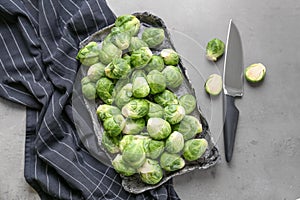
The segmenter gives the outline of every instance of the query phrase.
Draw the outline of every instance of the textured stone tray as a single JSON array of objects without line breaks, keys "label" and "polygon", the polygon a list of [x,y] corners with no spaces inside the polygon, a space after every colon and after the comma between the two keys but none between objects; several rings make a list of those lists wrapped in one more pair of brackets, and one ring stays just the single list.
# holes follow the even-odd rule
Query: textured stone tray
[{"label": "textured stone tray", "polygon": [[[203,132],[195,137],[204,138],[208,141],[208,149],[202,157],[196,161],[190,162],[186,162],[186,166],[182,169],[175,172],[165,173],[163,178],[158,184],[154,185],[150,185],[143,183],[140,179],[138,174],[128,177],[122,177],[122,185],[126,191],[133,193],[139,193],[143,192],[147,190],[153,189],[161,185],[166,182],[173,177],[178,176],[197,169],[200,170],[206,169],[215,165],[218,161],[220,157],[218,149],[215,144],[212,137],[206,120],[202,114],[200,109],[197,105],[197,108],[190,114],[196,117],[201,121],[203,128]],[[146,27],[160,27],[164,29],[166,37],[162,45],[156,48],[151,49],[154,54],[159,52],[165,48],[171,48],[176,50],[171,40],[170,35],[165,24],[160,18],[149,13],[145,12],[146,13],[134,13],[134,15],[140,20],[141,24],[141,31]],[[98,139],[98,144],[100,148],[106,155],[110,161],[114,159],[114,155],[108,153],[101,145],[101,143],[103,128],[96,115],[96,108],[102,103],[99,99],[95,102],[84,99],[86,106],[92,120],[93,126],[94,131]],[[195,96],[195,92],[189,79],[187,70],[180,61],[179,66],[185,78],[183,83],[177,90],[172,90],[176,95],[180,96],[187,93],[193,94]],[[98,31],[80,43],[80,47],[84,46],[91,41],[95,41],[101,43],[105,37],[110,31],[113,26],[112,25]],[[87,70],[79,70],[83,77]]]}]

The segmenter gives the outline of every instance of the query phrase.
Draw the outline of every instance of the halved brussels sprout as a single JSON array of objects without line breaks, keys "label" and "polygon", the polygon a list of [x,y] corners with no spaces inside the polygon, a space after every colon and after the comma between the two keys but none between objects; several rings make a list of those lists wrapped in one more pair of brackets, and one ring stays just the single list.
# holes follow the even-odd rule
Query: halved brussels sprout
[{"label": "halved brussels sprout", "polygon": [[144,77],[138,77],[134,79],[133,84],[132,93],[133,91],[133,96],[137,98],[143,98],[147,96],[150,92],[150,88],[147,81]]},{"label": "halved brussels sprout", "polygon": [[149,105],[149,111],[146,116],[147,119],[152,118],[163,118],[164,114],[164,110],[163,107],[158,104],[154,103],[150,101],[148,101]]},{"label": "halved brussels sprout", "polygon": [[99,58],[102,63],[106,65],[110,63],[115,58],[121,58],[122,56],[122,50],[121,50],[112,43],[110,42],[103,42],[102,48],[101,49],[99,53]]},{"label": "halved brussels sprout", "polygon": [[183,77],[181,72],[180,69],[174,66],[168,65],[170,66],[166,66],[166,67],[162,72],[162,73],[165,77],[167,85],[167,87],[171,88],[175,88],[179,87],[182,83],[183,81]]},{"label": "halved brussels sprout", "polygon": [[125,146],[123,150],[123,160],[127,163],[132,167],[136,169],[142,166],[144,163],[146,159],[146,154],[144,150],[143,140],[133,140]]},{"label": "halved brussels sprout", "polygon": [[131,66],[135,68],[142,68],[146,66],[149,62],[151,60],[152,54],[151,50],[147,47],[141,47],[141,48],[132,52],[131,57]]},{"label": "halved brussels sprout", "polygon": [[86,66],[90,66],[94,64],[99,62],[99,55],[100,49],[99,45],[95,42],[89,42],[88,44],[81,49],[79,51],[76,57],[82,64]]},{"label": "halved brussels sprout", "polygon": [[137,37],[132,37],[130,43],[128,50],[131,51],[129,52],[135,51],[141,48],[142,47],[148,47],[147,43],[146,43],[141,39]]},{"label": "halved brussels sprout", "polygon": [[162,73],[156,70],[151,70],[147,76],[147,81],[149,85],[150,89],[150,93],[152,94],[156,94],[164,91],[166,87],[166,82],[165,78]]},{"label": "halved brussels sprout", "polygon": [[258,82],[264,79],[266,72],[266,67],[261,63],[255,63],[253,64],[252,64],[245,69],[245,77],[247,81],[254,83]]},{"label": "halved brussels sprout", "polygon": [[186,141],[186,142],[184,146],[183,153],[184,158],[189,161],[193,161],[198,159],[203,155],[206,150],[208,146],[208,142],[204,139],[193,139]]},{"label": "halved brussels sprout", "polygon": [[162,71],[164,68],[164,62],[162,57],[157,55],[153,55],[150,61],[146,67],[145,68],[145,69],[148,73],[153,70]]},{"label": "halved brussels sprout", "polygon": [[174,104],[170,104],[172,105],[167,105],[164,109],[164,117],[171,125],[179,123],[184,117],[185,115],[185,110],[183,106]]},{"label": "halved brussels sprout", "polygon": [[166,107],[168,105],[175,104],[179,104],[179,102],[177,96],[172,92],[168,90],[164,90],[163,92],[158,94],[154,96],[154,101],[160,105],[164,107]]},{"label": "halved brussels sprout", "polygon": [[115,170],[120,174],[121,174],[125,176],[130,176],[136,173],[136,169],[135,169],[127,164],[123,159],[123,156],[119,154],[113,159],[112,164]]},{"label": "halved brussels sprout", "polygon": [[103,77],[98,80],[96,84],[96,90],[97,94],[102,101],[107,104],[109,104],[111,105],[113,101],[112,94],[114,86],[113,82],[109,79],[105,77]]},{"label": "halved brussels sprout", "polygon": [[177,65],[179,62],[179,56],[177,52],[176,52],[172,49],[163,49],[160,54],[160,55],[163,59],[165,64],[168,65]]},{"label": "halved brussels sprout", "polygon": [[178,153],[183,149],[184,145],[184,140],[183,136],[180,132],[174,131],[173,134],[172,132],[168,138],[167,137],[165,149],[170,153]]},{"label": "halved brussels sprout", "polygon": [[215,96],[221,93],[222,89],[222,77],[220,75],[216,74],[211,74],[206,81],[205,85],[205,89],[207,93]]},{"label": "halved brussels sprout", "polygon": [[105,119],[104,124],[103,122],[103,127],[106,132],[112,137],[118,136],[122,131],[125,125],[125,120],[123,116],[119,114],[120,115],[115,115],[109,118]]},{"label": "halved brussels sprout", "polygon": [[134,119],[141,118],[145,116],[148,112],[149,108],[148,102],[146,100],[142,99],[134,99],[130,101],[130,102],[123,106],[122,110],[122,114],[126,117],[128,117]]},{"label": "halved brussels sprout", "polygon": [[164,30],[162,28],[158,28],[150,27],[152,28],[147,28],[143,31],[142,36],[142,40],[146,42],[150,48],[156,47],[157,46],[163,43],[165,37]]},{"label": "halved brussels sprout", "polygon": [[147,123],[147,130],[151,138],[155,139],[156,140],[161,140],[167,138],[171,133],[171,127],[169,123],[165,120],[160,118],[150,118]]},{"label": "halved brussels sprout", "polygon": [[107,151],[113,154],[118,153],[120,150],[118,146],[121,139],[120,135],[116,136],[118,137],[113,137],[109,136],[107,132],[105,130],[102,135],[102,139],[101,143],[105,148]]},{"label": "halved brussels sprout", "polygon": [[130,134],[130,135],[134,134],[138,134],[139,133],[144,129],[145,125],[145,120],[142,118],[136,119],[126,118],[125,126],[124,127],[122,132],[125,134]]},{"label": "halved brussels sprout", "polygon": [[95,82],[99,80],[100,78],[105,76],[105,65],[99,62],[99,63],[94,64],[91,66],[89,68],[87,72],[87,77],[89,77],[89,79],[93,82]]},{"label": "halved brussels sprout", "polygon": [[83,77],[81,81],[82,92],[85,98],[90,99],[90,100],[95,99],[97,95],[96,94],[96,87],[95,83],[91,82],[89,78],[87,77]]},{"label": "halved brussels sprout", "polygon": [[116,27],[120,27],[122,30],[123,31],[129,32],[131,36],[132,36],[136,35],[139,31],[140,27],[140,22],[135,16],[131,15],[123,15],[121,16],[120,16],[116,19],[115,24]]},{"label": "halved brussels sprout", "polygon": [[185,166],[185,162],[183,158],[179,157],[181,156],[177,154],[172,154],[165,152],[161,155],[160,160],[160,164],[163,169],[167,171],[175,171],[181,169]]},{"label": "halved brussels sprout", "polygon": [[106,119],[115,116],[113,115],[117,115],[121,114],[121,113],[120,109],[114,106],[105,104],[101,104],[103,105],[99,105],[96,111],[96,113],[101,121],[107,120]]},{"label": "halved brussels sprout", "polygon": [[146,159],[146,160],[142,166],[138,169],[138,171],[140,175],[141,180],[145,183],[152,185],[154,185],[156,184],[161,180],[163,176],[163,172],[158,162],[158,161],[150,159]]},{"label": "halved brussels sprout", "polygon": [[195,137],[197,133],[201,133],[202,131],[202,125],[198,119],[193,116],[187,115],[181,120],[181,122],[173,126],[173,130],[176,131],[180,132],[183,136],[185,141]]},{"label": "halved brussels sprout", "polygon": [[132,85],[131,83],[127,83],[126,85],[122,87],[122,88],[116,95],[114,99],[114,103],[116,104],[118,108],[121,108],[133,99],[132,94]]},{"label": "halved brussels sprout", "polygon": [[207,45],[206,48],[206,55],[207,59],[213,61],[217,61],[218,58],[223,55],[223,54],[225,50],[225,44],[220,39],[216,38],[215,38],[211,40],[210,40]]},{"label": "halved brussels sprout", "polygon": [[121,50],[124,50],[128,48],[130,44],[131,37],[130,33],[122,30],[121,28],[117,27],[113,27],[111,30],[111,32],[108,37],[109,37],[111,42]]},{"label": "halved brussels sprout", "polygon": [[179,102],[181,106],[183,106],[185,110],[185,114],[189,114],[193,112],[196,107],[196,99],[193,95],[189,94],[186,94],[184,95],[179,98]]},{"label": "halved brussels sprout", "polygon": [[121,58],[114,58],[110,64],[108,64],[105,68],[105,72],[106,76],[112,79],[119,79],[126,78],[130,73],[131,72],[131,68],[127,61]]},{"label": "halved brussels sprout", "polygon": [[151,139],[150,140],[146,139],[148,140],[144,140],[144,148],[146,153],[146,157],[148,157],[152,159],[157,159],[161,154],[162,153],[163,153],[165,145],[165,142],[163,141],[159,141]]}]

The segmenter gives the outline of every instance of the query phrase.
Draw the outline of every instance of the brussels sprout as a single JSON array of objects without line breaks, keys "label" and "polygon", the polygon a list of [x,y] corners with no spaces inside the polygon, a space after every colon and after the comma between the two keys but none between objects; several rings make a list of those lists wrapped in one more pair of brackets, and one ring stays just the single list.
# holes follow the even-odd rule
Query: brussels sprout
[{"label": "brussels sprout", "polygon": [[105,77],[103,77],[98,80],[96,84],[96,90],[97,94],[104,103],[108,104],[112,104],[113,100],[112,98],[112,94],[114,86],[113,82],[109,79]]},{"label": "brussels sprout", "polygon": [[114,103],[116,104],[118,108],[122,108],[122,107],[133,99],[132,96],[132,85],[131,83],[127,83],[126,85],[122,87],[122,88],[116,95],[114,99]]},{"label": "brussels sprout", "polygon": [[206,55],[207,59],[213,61],[217,61],[218,58],[223,55],[223,54],[225,50],[225,44],[219,39],[215,38],[211,40],[207,43],[206,50]]},{"label": "brussels sprout", "polygon": [[143,77],[146,78],[146,75],[144,70],[140,69],[136,69],[132,72],[131,79],[132,83],[135,79],[135,78],[139,77]]},{"label": "brussels sprout", "polygon": [[113,115],[117,115],[121,114],[121,113],[120,109],[114,106],[105,104],[101,104],[103,105],[99,105],[96,111],[97,116],[98,114],[99,119],[103,121],[107,119],[108,118],[115,116]]},{"label": "brussels sprout", "polygon": [[141,48],[142,47],[148,47],[148,45],[141,39],[137,37],[132,37],[130,43],[130,45],[128,49],[130,52],[135,51]]},{"label": "brussels sprout", "polygon": [[164,117],[171,125],[179,123],[184,117],[185,115],[185,110],[183,106],[174,104],[170,104],[172,105],[167,105],[164,109]]},{"label": "brussels sprout", "polygon": [[118,135],[117,137],[110,137],[106,131],[104,131],[102,135],[102,139],[101,143],[105,148],[107,151],[113,154],[118,153],[120,150],[118,146],[119,145],[120,137],[118,137],[122,135]]},{"label": "brussels sprout", "polygon": [[164,150],[165,144],[165,142],[163,141],[159,141],[151,139],[149,140],[145,140],[144,143],[144,148],[146,153],[146,157],[148,157],[152,159],[155,159],[159,157]]},{"label": "brussels sprout", "polygon": [[131,57],[131,66],[135,68],[142,68],[146,66],[149,62],[151,60],[152,54],[151,50],[147,47],[141,47],[141,48],[132,52]]},{"label": "brussels sprout", "polygon": [[109,118],[105,119],[104,124],[103,122],[103,127],[106,132],[112,137],[118,136],[122,131],[125,125],[125,120],[123,116],[119,114],[120,115],[115,115]]},{"label": "brussels sprout", "polygon": [[154,101],[164,107],[168,105],[175,104],[179,104],[179,102],[177,96],[172,92],[168,90],[164,90],[163,92],[158,94],[154,96]]},{"label": "brussels sprout", "polygon": [[150,118],[147,123],[147,130],[151,138],[155,139],[156,140],[161,140],[166,138],[170,135],[171,131],[171,127],[169,123],[165,120],[160,118]]},{"label": "brussels sprout", "polygon": [[109,37],[110,41],[117,47],[122,50],[124,50],[128,48],[130,44],[131,36],[129,32],[126,32],[122,31],[122,29],[118,27],[113,27],[111,30],[111,32],[108,37]]},{"label": "brussels sprout", "polygon": [[161,155],[160,160],[160,164],[163,169],[167,171],[175,171],[181,169],[185,166],[185,161],[177,154],[172,154],[165,152]]},{"label": "brussels sprout", "polygon": [[123,152],[126,146],[130,143],[135,139],[134,135],[124,135],[122,139],[120,140],[119,144],[119,148],[121,152]]},{"label": "brussels sprout", "polygon": [[150,92],[150,88],[148,84],[146,79],[143,77],[138,77],[134,79],[133,84],[132,93],[133,91],[133,96],[137,98],[143,98],[147,96]]},{"label": "brussels sprout", "polygon": [[104,44],[103,42],[102,48],[99,53],[99,57],[101,62],[106,65],[110,63],[115,58],[121,58],[122,56],[122,50],[121,50],[112,43],[110,42],[105,42]]},{"label": "brussels sprout", "polygon": [[99,45],[95,42],[91,42],[89,43],[81,49],[80,50],[77,55],[76,58],[77,59],[84,65],[86,66],[90,66],[94,64],[99,62],[99,55],[100,49]]},{"label": "brussels sprout", "polygon": [[170,134],[170,136],[166,139],[166,143],[165,147],[166,151],[168,151],[170,153],[178,153],[183,149],[184,145],[184,140],[183,136],[180,132],[174,131],[174,132]]},{"label": "brussels sprout", "polygon": [[161,28],[157,28],[151,27],[153,28],[147,28],[143,31],[142,36],[142,40],[146,42],[150,48],[156,47],[157,46],[163,43],[165,37],[164,30]]},{"label": "brussels sprout", "polygon": [[148,73],[153,70],[162,71],[164,68],[164,62],[162,57],[157,55],[153,55],[150,61],[146,67],[145,68],[145,69]]},{"label": "brussels sprout", "polygon": [[121,90],[126,84],[130,83],[130,81],[128,77],[126,78],[117,80],[115,84],[115,86],[113,90],[112,96],[114,97],[112,98],[115,98]]},{"label": "brussels sprout", "polygon": [[205,85],[205,89],[207,93],[212,95],[215,96],[219,94],[222,90],[222,77],[220,75],[216,74],[211,74],[213,75],[210,75],[206,81]]},{"label": "brussels sprout", "polygon": [[122,139],[120,140],[119,147],[121,152],[123,152],[126,146],[134,140],[135,141],[137,140],[142,141],[142,142],[144,146],[144,152],[146,149],[145,147],[147,146],[146,144],[152,139],[147,135],[142,135],[142,133],[138,134],[140,135],[124,135]]},{"label": "brussels sprout", "polygon": [[136,169],[142,166],[144,163],[146,159],[146,155],[144,149],[143,140],[133,140],[125,146],[123,150],[123,157],[124,161],[134,168],[136,168]]},{"label": "brussels sprout", "polygon": [[105,72],[106,76],[112,79],[119,79],[126,78],[130,73],[131,72],[131,68],[127,61],[121,58],[114,58],[110,64],[108,64],[105,68]]},{"label": "brussels sprout", "polygon": [[123,31],[129,32],[131,36],[132,36],[136,35],[139,31],[140,27],[140,22],[135,16],[131,15],[123,15],[121,16],[120,16],[116,19],[115,24],[116,27],[120,27],[122,30]]},{"label": "brussels sprout", "polygon": [[183,106],[185,110],[185,114],[190,114],[196,107],[196,100],[194,96],[190,94],[185,94],[187,95],[184,95],[179,98],[179,102],[181,106]]},{"label": "brussels sprout", "polygon": [[186,140],[183,151],[183,156],[186,160],[191,161],[197,160],[198,159],[203,155],[206,150],[208,146],[208,142],[204,139],[192,139],[187,141]]},{"label": "brussels sprout", "polygon": [[105,76],[105,70],[104,72],[105,65],[99,62],[99,63],[94,64],[91,66],[89,68],[87,72],[87,77],[93,82],[94,82],[98,81],[101,77]]},{"label": "brussels sprout", "polygon": [[149,111],[146,116],[148,118],[146,119],[153,118],[163,118],[164,114],[164,110],[163,107],[158,104],[148,101],[149,105]]},{"label": "brussels sprout", "polygon": [[141,180],[145,183],[152,185],[156,184],[161,180],[163,176],[163,172],[158,162],[158,161],[150,159],[146,159],[146,160],[142,166],[138,169],[138,171],[140,175]]},{"label": "brussels sprout", "polygon": [[130,102],[123,106],[122,110],[122,114],[126,117],[128,117],[134,119],[141,118],[145,116],[148,112],[149,108],[148,102],[146,100],[142,99],[134,99],[130,101]]},{"label": "brussels sprout", "polygon": [[130,176],[136,173],[136,169],[133,169],[135,168],[129,166],[123,159],[123,156],[119,154],[113,159],[112,164],[115,170],[120,174],[121,174],[125,176]]},{"label": "brussels sprout", "polygon": [[179,62],[179,56],[177,52],[176,52],[172,49],[163,49],[160,54],[160,55],[163,59],[165,64],[168,65],[177,65]]},{"label": "brussels sprout", "polygon": [[82,92],[85,98],[89,99],[91,100],[96,98],[96,87],[95,83],[91,82],[89,78],[88,77],[84,77],[83,79],[82,77],[81,84],[82,88]]},{"label": "brussels sprout", "polygon": [[144,129],[145,125],[145,120],[143,118],[135,119],[127,118],[125,124],[125,125],[122,132],[125,134],[137,134],[139,133]]},{"label": "brussels sprout", "polygon": [[201,133],[202,131],[202,125],[198,119],[193,116],[187,115],[181,120],[181,122],[173,126],[173,130],[176,131],[180,132],[183,136],[185,141],[186,140],[193,138],[197,133]]},{"label": "brussels sprout", "polygon": [[156,94],[164,91],[166,87],[166,83],[165,78],[162,73],[156,70],[152,70],[147,76],[147,81],[149,85],[150,89],[150,93],[152,94]]},{"label": "brussels sprout", "polygon": [[245,69],[245,77],[247,81],[254,83],[258,82],[264,79],[266,72],[266,67],[261,63],[254,63],[256,64],[252,64]]},{"label": "brussels sprout", "polygon": [[175,88],[179,87],[182,83],[183,81],[183,77],[181,72],[180,69],[174,66],[168,65],[162,72],[166,80],[167,87],[171,88]]}]

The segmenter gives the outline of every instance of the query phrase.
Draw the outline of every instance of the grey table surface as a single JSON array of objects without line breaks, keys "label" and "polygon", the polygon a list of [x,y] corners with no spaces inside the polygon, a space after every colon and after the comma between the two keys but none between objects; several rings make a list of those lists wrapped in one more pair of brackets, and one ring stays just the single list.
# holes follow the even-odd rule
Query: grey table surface
[{"label": "grey table surface", "polygon": [[[107,2],[116,15],[147,11],[163,19],[170,31],[172,39],[187,68],[196,91],[199,105],[208,121],[215,140],[219,147],[222,159],[218,165],[205,171],[195,171],[179,177],[173,178],[176,190],[182,199],[202,199],[212,200],[251,199],[294,200],[300,198],[300,133],[300,103],[299,99],[300,77],[300,30],[299,26],[300,18],[300,1],[295,0],[283,1],[263,1],[259,0],[247,1],[234,0],[216,1],[188,0],[184,1],[172,0],[151,1],[147,0],[140,1],[136,0],[126,1],[111,0]],[[263,83],[255,88],[246,82],[244,86],[244,96],[236,101],[240,114],[234,155],[230,164],[226,163],[224,157],[222,130],[222,97],[212,98],[205,94],[203,87],[204,81],[210,73],[222,73],[224,58],[213,64],[204,59],[204,47],[210,39],[217,37],[225,41],[227,33],[228,23],[231,18],[237,26],[242,38],[245,66],[259,61],[267,66],[267,74]],[[25,200],[40,199],[24,180],[23,173],[25,126],[25,107],[0,99],[0,196],[1,200],[21,199]]]}]

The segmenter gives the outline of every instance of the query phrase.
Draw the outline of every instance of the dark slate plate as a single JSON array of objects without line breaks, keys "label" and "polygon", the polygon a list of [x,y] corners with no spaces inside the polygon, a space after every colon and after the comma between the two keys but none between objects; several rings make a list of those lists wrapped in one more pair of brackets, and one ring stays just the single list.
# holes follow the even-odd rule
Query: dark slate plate
[{"label": "dark slate plate", "polygon": [[[128,177],[122,176],[122,185],[126,191],[133,193],[139,193],[143,192],[147,190],[153,189],[163,184],[173,177],[181,175],[192,171],[197,169],[199,170],[203,170],[213,166],[219,161],[220,157],[218,149],[211,135],[208,124],[206,120],[202,114],[201,109],[197,106],[198,109],[195,109],[190,115],[197,117],[201,121],[203,128],[203,132],[195,137],[198,138],[205,138],[208,142],[208,148],[204,155],[199,159],[195,161],[191,162],[186,162],[186,166],[182,169],[174,172],[165,173],[163,178],[158,184],[154,185],[150,185],[143,183],[140,179],[138,174]],[[162,49],[167,48],[171,48],[176,50],[173,44],[166,26],[162,20],[158,17],[146,12],[143,13],[134,13],[134,15],[140,20],[141,24],[141,29],[140,34],[145,27],[159,27],[164,29],[166,37],[164,41],[161,45],[156,48],[151,49],[154,54],[158,54]],[[84,99],[84,101],[92,121],[94,131],[98,140],[98,145],[97,149],[104,152],[110,161],[116,156],[109,153],[101,146],[101,143],[103,128],[101,124],[96,115],[96,110],[98,106],[103,102],[99,101],[101,100],[91,101]],[[172,91],[178,96],[188,93],[192,94],[196,96],[188,75],[187,69],[183,65],[180,60],[179,66],[185,78],[183,84],[177,89]],[[96,32],[92,35],[80,43],[80,48],[92,41],[101,42],[109,33],[113,25],[112,25]],[[81,76],[85,76],[86,70],[80,70]],[[110,163],[107,163],[107,159],[103,158],[103,162],[111,166]]]}]

